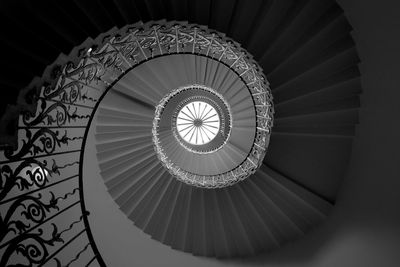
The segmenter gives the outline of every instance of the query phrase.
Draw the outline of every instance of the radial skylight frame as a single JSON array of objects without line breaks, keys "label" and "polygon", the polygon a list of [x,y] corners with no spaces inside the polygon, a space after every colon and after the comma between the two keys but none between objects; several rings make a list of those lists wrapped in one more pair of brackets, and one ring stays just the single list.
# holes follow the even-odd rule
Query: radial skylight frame
[{"label": "radial skylight frame", "polygon": [[178,114],[176,123],[177,131],[181,138],[186,142],[193,145],[203,145],[207,144],[213,140],[217,135],[220,129],[220,119],[217,110],[211,105],[203,101],[195,101],[188,103],[182,107]]}]

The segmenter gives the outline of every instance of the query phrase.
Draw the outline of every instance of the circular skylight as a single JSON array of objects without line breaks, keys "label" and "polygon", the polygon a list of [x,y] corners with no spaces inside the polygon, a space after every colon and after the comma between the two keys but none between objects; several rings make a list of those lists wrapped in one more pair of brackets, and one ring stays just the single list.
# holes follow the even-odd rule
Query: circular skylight
[{"label": "circular skylight", "polygon": [[220,128],[220,119],[218,114],[215,108],[209,104],[205,102],[201,101],[196,101],[186,104],[179,112],[177,118],[176,124],[177,130],[179,134],[182,139],[190,144],[195,145],[203,145],[208,143],[214,139],[217,135]]}]

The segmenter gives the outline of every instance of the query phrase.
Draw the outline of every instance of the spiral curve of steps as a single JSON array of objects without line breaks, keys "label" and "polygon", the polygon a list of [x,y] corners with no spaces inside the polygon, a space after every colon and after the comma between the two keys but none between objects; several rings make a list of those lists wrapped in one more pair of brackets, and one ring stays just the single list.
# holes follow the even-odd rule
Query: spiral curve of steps
[{"label": "spiral curve of steps", "polygon": [[[226,257],[251,255],[278,247],[289,240],[295,239],[326,218],[331,205],[328,201],[312,194],[270,168],[266,164],[249,179],[227,188],[210,190],[191,187],[176,181],[160,163],[149,136],[151,130],[154,111],[150,105],[156,106],[161,97],[174,88],[189,84],[201,84],[219,89],[231,105],[235,117],[244,118],[233,126],[246,131],[252,129],[249,112],[252,103],[247,104],[243,101],[245,96],[240,97],[241,87],[230,86],[235,82],[235,78],[226,78],[228,70],[216,67],[208,59],[198,60],[196,56],[184,55],[176,55],[152,60],[126,74],[121,82],[114,85],[103,99],[99,107],[96,130],[97,148],[101,174],[110,193],[127,217],[152,237],[174,248],[198,255],[207,256]],[[174,143],[174,138],[165,143],[171,143],[170,148],[182,161],[181,166],[193,166],[198,171],[215,168],[217,172],[235,161],[234,156],[247,153],[239,148],[241,140],[252,141],[245,133],[232,142],[236,151],[231,149],[216,157],[208,156],[206,166],[196,167],[198,160],[195,153],[187,153],[184,148]],[[215,77],[225,77],[221,84],[215,85]],[[151,104],[143,106],[142,101]]]},{"label": "spiral curve of steps", "polygon": [[[197,7],[204,11],[201,15],[197,15],[194,22],[225,33],[251,53],[263,69],[271,87],[275,111],[269,146],[260,168],[246,179],[227,187],[211,189],[192,186],[178,181],[162,165],[155,151],[151,133],[155,106],[168,90],[184,85],[198,83],[216,87],[215,80],[205,75],[199,80],[190,75],[191,55],[175,55],[164,61],[162,57],[153,58],[127,72],[121,70],[100,56],[95,58],[98,48],[109,47],[111,39],[126,32],[130,28],[150,28],[154,23],[163,24],[166,20],[144,23],[140,22],[123,27],[115,27],[93,39],[89,38],[66,55],[61,54],[53,64],[49,64],[42,78],[36,78],[28,88],[36,87],[38,95],[33,105],[26,101],[29,90],[21,93],[21,104],[8,112],[22,114],[18,121],[18,150],[5,149],[1,164],[26,158],[44,157],[46,173],[53,173],[48,163],[60,156],[49,153],[28,155],[21,152],[26,129],[61,127],[60,136],[65,132],[69,141],[67,151],[76,152],[84,147],[84,138],[95,138],[101,175],[111,195],[122,211],[138,227],[155,239],[175,249],[198,255],[222,258],[253,255],[276,248],[303,235],[326,219],[335,201],[336,192],[345,173],[352,140],[358,119],[359,97],[361,90],[358,67],[359,60],[351,34],[351,28],[339,6],[332,0],[276,1],[256,1],[250,6],[244,1],[220,1],[173,4],[165,11],[155,8],[157,1],[137,1],[144,19],[149,21],[163,18],[186,21]],[[240,136],[246,135],[249,124],[248,106],[238,94],[225,90],[243,132]],[[219,172],[248,153],[234,142],[221,157],[213,159],[215,171]],[[65,87],[65,94],[56,94],[56,88],[66,82],[76,81],[84,97],[71,95],[74,87]],[[125,13],[123,1],[114,3],[124,19],[122,26],[140,20]],[[93,116],[97,116],[96,135],[85,137],[84,131]],[[61,105],[68,108],[69,115],[57,122],[57,112]],[[212,62],[206,58],[198,64],[201,68],[212,67]],[[193,163],[194,158],[180,156],[183,165]],[[170,148],[177,156],[184,152],[176,146]],[[82,12],[87,13],[90,7],[76,3]],[[80,159],[78,154],[72,162],[65,162],[66,169]],[[116,78],[127,86],[112,87]],[[8,124],[14,115],[10,114],[1,120]],[[227,76],[220,67],[215,77]],[[18,192],[4,199],[11,200],[18,197]],[[92,22],[99,19],[93,14],[88,16]],[[96,69],[87,68],[92,63],[100,68]],[[93,244],[93,255],[98,254]],[[227,13],[226,18],[216,14]],[[129,65],[129,59],[121,64]],[[65,153],[56,149],[54,153]]]}]

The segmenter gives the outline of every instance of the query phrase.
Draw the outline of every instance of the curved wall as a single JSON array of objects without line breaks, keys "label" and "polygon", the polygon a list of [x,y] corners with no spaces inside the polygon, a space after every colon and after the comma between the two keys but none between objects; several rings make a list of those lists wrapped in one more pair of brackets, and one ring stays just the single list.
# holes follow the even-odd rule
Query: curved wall
[{"label": "curved wall", "polygon": [[[399,97],[400,43],[398,11],[400,4],[397,0],[385,1],[339,0],[354,28],[354,36],[362,62],[361,69],[364,92],[362,96],[362,109],[360,113],[360,123],[353,147],[353,153],[348,175],[343,185],[333,213],[325,225],[301,240],[269,254],[247,259],[223,261],[207,258],[197,257],[173,250],[155,241],[131,224],[119,210],[107,192],[101,180],[87,181],[85,189],[88,209],[92,211],[90,218],[93,234],[98,240],[97,244],[106,262],[114,262],[109,266],[247,266],[361,266],[365,267],[382,266],[398,266],[400,262],[398,250],[400,246],[400,215],[399,211],[400,195],[397,190],[400,186],[398,161],[400,157],[398,150],[400,146],[398,120],[395,114],[400,114]],[[95,151],[93,143],[88,143],[90,149],[84,155],[95,159]],[[110,226],[115,223],[119,225],[118,230]],[[120,244],[112,243],[113,239],[119,240]],[[95,168],[89,164],[85,168]]]}]

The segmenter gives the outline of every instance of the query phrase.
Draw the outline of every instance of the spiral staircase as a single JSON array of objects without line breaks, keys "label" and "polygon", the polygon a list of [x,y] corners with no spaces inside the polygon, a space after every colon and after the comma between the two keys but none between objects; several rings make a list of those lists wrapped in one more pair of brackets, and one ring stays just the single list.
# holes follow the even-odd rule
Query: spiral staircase
[{"label": "spiral staircase", "polygon": [[[250,256],[277,248],[302,236],[326,219],[335,201],[337,189],[345,173],[358,116],[360,85],[358,66],[359,60],[350,34],[351,29],[340,7],[332,0],[276,1],[148,1],[100,1],[94,9],[94,3],[79,1],[67,3],[8,3],[7,10],[16,9],[27,17],[14,23],[23,35],[11,38],[1,44],[18,52],[13,60],[31,55],[31,63],[39,72],[29,85],[20,91],[17,104],[6,109],[0,125],[2,143],[0,209],[1,213],[0,266],[51,266],[105,266],[101,251],[96,247],[96,237],[91,230],[90,210],[85,203],[85,152],[87,140],[95,140],[99,172],[91,175],[103,180],[109,194],[129,220],[152,238],[175,249],[198,255],[221,258]],[[192,93],[200,87],[211,92],[207,99],[223,99],[232,118],[230,135],[215,150],[197,153],[182,144],[169,130],[155,127],[155,118],[169,93],[189,86]],[[20,67],[17,78],[6,72],[0,83],[10,88],[19,88],[32,79],[31,65]],[[19,40],[28,36],[36,36],[35,43],[26,48]]]}]

